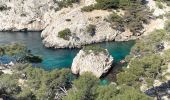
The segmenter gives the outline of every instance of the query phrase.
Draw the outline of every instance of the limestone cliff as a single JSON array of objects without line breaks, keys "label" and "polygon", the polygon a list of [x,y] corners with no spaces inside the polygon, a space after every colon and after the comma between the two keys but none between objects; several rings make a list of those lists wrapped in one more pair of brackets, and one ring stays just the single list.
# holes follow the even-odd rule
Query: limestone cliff
[{"label": "limestone cliff", "polygon": [[42,30],[49,24],[51,20],[50,15],[51,17],[51,14],[55,13],[55,9],[59,8],[58,7],[58,5],[52,0],[0,0],[0,24],[0,31],[34,31],[38,31]]},{"label": "limestone cliff", "polygon": [[[41,35],[43,39],[43,43],[44,43],[46,47],[65,48],[70,47],[68,48],[81,47],[82,45],[89,44],[99,42],[107,41],[111,41],[115,39],[115,38],[118,33],[112,27],[111,29],[110,23],[105,21],[105,19],[111,12],[106,11],[98,10],[91,12],[83,12],[82,13],[81,8],[74,8],[76,9],[70,8],[71,9],[67,8],[68,9],[63,9],[56,14],[56,21],[55,21],[44,30]],[[71,36],[69,40],[66,40],[62,38],[58,37],[58,32],[62,31],[63,30],[67,28],[69,28],[71,31]],[[96,26],[95,31],[95,35],[93,36],[88,32],[87,31],[87,27],[90,25],[94,25]],[[70,19],[69,20],[69,21],[66,20]]]},{"label": "limestone cliff", "polygon": [[[137,36],[133,36],[132,31],[131,33],[128,29],[124,32],[120,34],[120,32],[115,30],[112,26],[111,23],[107,22],[106,19],[113,11],[101,10],[95,10],[91,12],[83,12],[82,13],[81,8],[88,5],[94,4],[97,2],[94,0],[81,0],[77,3],[75,3],[70,7],[60,8],[58,3],[57,2],[62,0],[0,0],[0,31],[42,31],[41,37],[42,37],[44,45],[47,47],[62,48],[79,48],[83,46],[83,45],[101,42],[106,41],[125,41],[138,38]],[[146,34],[151,31],[155,29],[159,29],[163,28],[164,23],[166,19],[162,18],[164,19],[160,19],[152,20],[149,25],[145,25],[144,28],[144,34]],[[146,0],[148,1],[148,5],[150,9],[154,9],[153,15],[158,16],[159,16],[164,14],[169,11],[169,7],[165,6],[165,8],[163,9],[158,9],[158,7],[156,7],[155,1],[151,0]],[[71,34],[67,40],[62,38],[58,36],[58,33],[66,28],[70,29],[71,33]],[[91,33],[87,31],[89,25],[94,25],[95,27],[95,33],[94,31],[92,36]],[[119,12],[115,12],[117,13],[124,14],[124,10]]]}]

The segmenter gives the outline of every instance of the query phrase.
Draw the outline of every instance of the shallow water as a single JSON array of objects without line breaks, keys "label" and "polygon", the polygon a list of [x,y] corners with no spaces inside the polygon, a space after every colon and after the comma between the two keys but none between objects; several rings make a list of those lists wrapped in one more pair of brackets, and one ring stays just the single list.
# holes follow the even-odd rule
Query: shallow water
[{"label": "shallow water", "polygon": [[[4,44],[20,42],[26,44],[27,48],[31,50],[33,54],[37,55],[41,55],[44,61],[36,66],[40,66],[43,68],[47,70],[49,70],[57,68],[68,68],[71,66],[73,58],[75,57],[79,50],[80,49],[55,49],[57,50],[49,49],[45,48],[42,43],[40,36],[40,32],[25,32],[27,33],[21,32],[0,32],[0,45]],[[106,42],[97,44],[95,45],[99,45],[107,49],[108,49],[109,53],[114,57],[115,61],[119,61],[123,59],[124,59],[125,56],[129,54],[131,48],[134,44],[136,42],[132,41],[127,41],[129,42]]]}]

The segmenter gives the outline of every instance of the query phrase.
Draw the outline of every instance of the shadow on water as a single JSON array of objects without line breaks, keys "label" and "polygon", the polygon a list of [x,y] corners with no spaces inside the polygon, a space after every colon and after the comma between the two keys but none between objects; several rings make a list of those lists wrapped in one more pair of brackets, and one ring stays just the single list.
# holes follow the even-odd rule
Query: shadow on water
[{"label": "shadow on water", "polygon": [[105,85],[109,84],[109,82],[116,82],[116,75],[121,71],[123,67],[127,65],[127,63],[116,62],[115,61],[112,65],[111,69],[105,74],[101,76],[103,77],[99,78],[104,81],[105,81],[106,84],[102,84]]},{"label": "shadow on water", "polygon": [[146,94],[152,97],[156,97],[157,99],[158,100],[162,100],[161,97],[166,96],[167,96],[169,100],[170,100],[170,80],[167,82],[163,83],[159,86],[153,87],[149,89],[146,91],[145,90],[145,94]]}]

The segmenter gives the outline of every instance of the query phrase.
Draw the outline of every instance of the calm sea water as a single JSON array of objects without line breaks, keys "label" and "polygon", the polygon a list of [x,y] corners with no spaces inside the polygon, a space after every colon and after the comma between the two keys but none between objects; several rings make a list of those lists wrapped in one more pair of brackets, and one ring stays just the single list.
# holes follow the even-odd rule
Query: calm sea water
[{"label": "calm sea water", "polygon": [[[71,66],[73,59],[76,55],[78,53],[79,49],[55,49],[57,50],[49,49],[45,48],[42,43],[40,36],[40,32],[26,32],[28,33],[20,32],[0,32],[0,45],[5,44],[11,43],[15,43],[17,42],[26,44],[27,48],[31,50],[33,54],[42,56],[43,60],[43,62],[37,65],[45,69],[49,70],[57,68],[68,68]],[[96,44],[94,45],[100,45],[100,46],[105,48],[108,49],[108,50],[113,57],[114,57],[115,61],[119,61],[123,59],[124,59],[125,56],[129,54],[130,51],[132,46],[133,46],[135,42],[133,41],[130,41],[126,42],[107,42]]]}]

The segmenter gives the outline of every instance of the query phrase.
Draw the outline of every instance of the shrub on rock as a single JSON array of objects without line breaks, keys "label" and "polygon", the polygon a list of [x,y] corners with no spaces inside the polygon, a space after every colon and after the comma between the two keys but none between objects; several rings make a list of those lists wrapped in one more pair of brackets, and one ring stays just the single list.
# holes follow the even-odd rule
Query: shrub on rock
[{"label": "shrub on rock", "polygon": [[96,25],[94,25],[90,24],[90,25],[86,27],[88,33],[92,36],[94,36],[96,32]]},{"label": "shrub on rock", "polygon": [[66,40],[69,40],[70,35],[71,37],[71,32],[69,28],[67,28],[59,32],[58,33],[58,37],[62,38]]},{"label": "shrub on rock", "polygon": [[91,5],[87,6],[83,6],[85,7],[81,8],[81,11],[86,12],[90,12],[94,10],[95,9],[94,5]]}]

